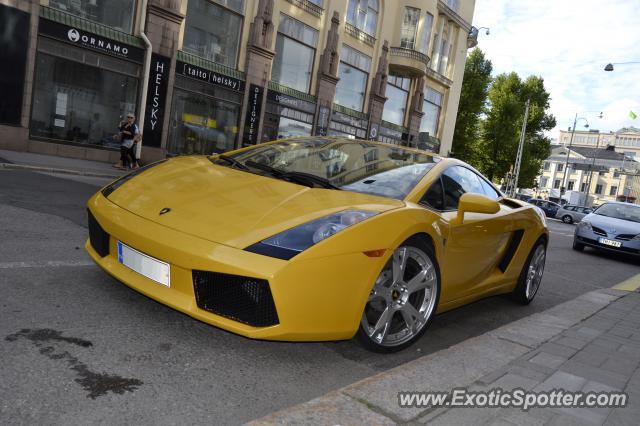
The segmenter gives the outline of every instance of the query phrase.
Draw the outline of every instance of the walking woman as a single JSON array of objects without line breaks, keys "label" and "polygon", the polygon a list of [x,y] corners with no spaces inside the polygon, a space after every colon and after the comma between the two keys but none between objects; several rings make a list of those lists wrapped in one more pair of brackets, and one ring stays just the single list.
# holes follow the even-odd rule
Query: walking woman
[{"label": "walking woman", "polygon": [[140,133],[137,125],[135,122],[135,116],[132,112],[127,115],[126,121],[120,123],[119,129],[121,136],[121,142],[120,153],[121,151],[120,161],[113,166],[120,169],[127,169],[134,166],[137,164],[135,154],[133,156],[133,164],[130,160],[130,151],[134,146],[134,142],[138,137]]}]

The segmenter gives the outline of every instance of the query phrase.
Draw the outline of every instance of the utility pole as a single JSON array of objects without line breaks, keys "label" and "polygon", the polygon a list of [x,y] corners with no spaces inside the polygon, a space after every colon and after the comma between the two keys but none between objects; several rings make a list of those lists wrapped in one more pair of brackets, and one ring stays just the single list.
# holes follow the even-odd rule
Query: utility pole
[{"label": "utility pole", "polygon": [[512,175],[512,179],[508,194],[511,198],[515,196],[516,188],[518,183],[521,164],[524,143],[530,104],[530,99],[527,99],[523,123],[520,138],[518,150],[516,158],[515,167],[514,171]]}]

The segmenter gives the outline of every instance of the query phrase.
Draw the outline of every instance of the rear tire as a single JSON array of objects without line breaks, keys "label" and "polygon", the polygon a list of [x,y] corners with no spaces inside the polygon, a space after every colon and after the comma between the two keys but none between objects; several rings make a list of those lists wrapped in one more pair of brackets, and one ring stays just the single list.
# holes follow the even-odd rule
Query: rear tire
[{"label": "rear tire", "polygon": [[531,303],[535,297],[541,284],[546,258],[546,246],[544,238],[540,238],[534,245],[525,263],[515,288],[512,295],[517,302],[523,305],[527,305]]},{"label": "rear tire", "polygon": [[573,220],[571,216],[569,215],[564,215],[562,218],[562,220],[564,223],[571,224],[573,223]]},{"label": "rear tire", "polygon": [[426,331],[435,315],[440,295],[440,272],[433,248],[420,237],[414,236],[405,241],[394,252],[374,283],[363,313],[356,337],[357,341],[368,350],[381,353],[390,353],[402,350],[416,342]]}]

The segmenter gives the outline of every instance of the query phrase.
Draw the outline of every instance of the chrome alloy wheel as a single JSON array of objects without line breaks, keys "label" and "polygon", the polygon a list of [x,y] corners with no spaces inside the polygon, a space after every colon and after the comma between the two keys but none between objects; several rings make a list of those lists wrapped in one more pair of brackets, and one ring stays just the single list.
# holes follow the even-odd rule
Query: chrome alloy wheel
[{"label": "chrome alloy wheel", "polygon": [[402,246],[395,250],[393,254],[378,277],[371,292],[361,320],[362,329],[372,341],[381,346],[392,347],[398,346],[410,340],[422,330],[428,322],[434,311],[438,290],[438,275],[431,259],[423,250],[412,246]]},{"label": "chrome alloy wheel", "polygon": [[544,270],[546,255],[546,249],[543,244],[539,244],[534,253],[529,264],[526,279],[526,286],[525,295],[528,300],[532,300],[539,288],[542,278]]}]

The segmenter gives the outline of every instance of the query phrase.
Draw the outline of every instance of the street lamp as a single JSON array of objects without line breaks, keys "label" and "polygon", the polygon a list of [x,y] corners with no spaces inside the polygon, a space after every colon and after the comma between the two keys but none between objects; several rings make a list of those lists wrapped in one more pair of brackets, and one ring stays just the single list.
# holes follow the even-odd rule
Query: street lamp
[{"label": "street lamp", "polygon": [[[589,128],[588,120],[583,117],[578,117],[576,112],[573,124],[572,131],[569,144],[567,151],[562,182],[563,184],[561,190],[560,199],[562,199],[562,196],[566,190],[568,185],[566,180],[568,175],[567,171],[568,167],[569,157],[575,132],[575,128],[578,120],[584,120],[586,124],[584,127]],[[601,111],[598,118],[602,118],[603,114]]]},{"label": "street lamp", "polygon": [[614,71],[614,65],[618,65],[635,64],[640,64],[640,62],[624,62],[620,63],[609,63],[604,67],[604,71],[605,71],[609,72]]},{"label": "street lamp", "polygon": [[490,33],[490,28],[486,27],[479,27],[479,28],[472,26],[469,32],[467,40],[467,48],[472,48],[478,45],[478,39],[479,31],[482,29],[486,30],[485,31],[485,35],[489,35]]}]

